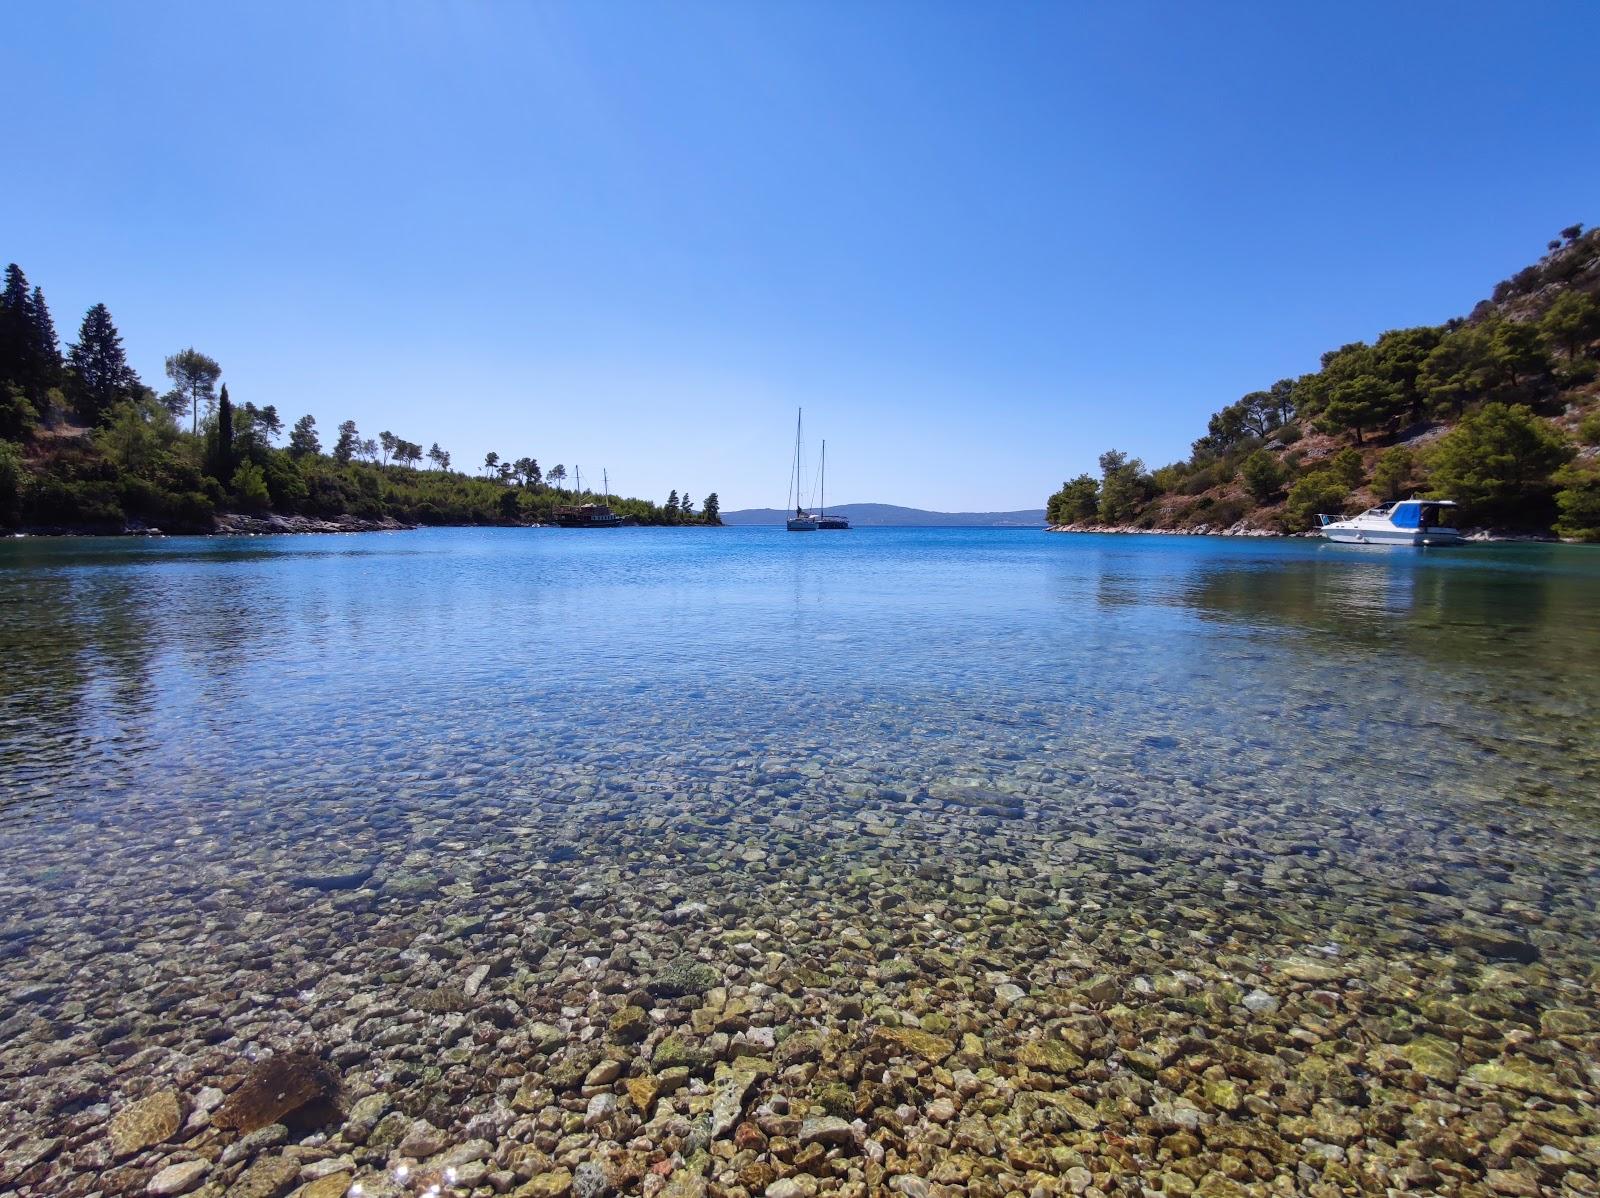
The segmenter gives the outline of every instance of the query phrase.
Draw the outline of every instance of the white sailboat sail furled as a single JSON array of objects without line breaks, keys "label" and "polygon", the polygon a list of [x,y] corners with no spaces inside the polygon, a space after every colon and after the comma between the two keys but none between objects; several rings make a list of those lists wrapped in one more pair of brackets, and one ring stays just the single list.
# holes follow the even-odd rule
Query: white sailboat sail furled
[{"label": "white sailboat sail furled", "polygon": [[786,529],[791,532],[816,531],[819,526],[817,520],[805,510],[802,501],[803,480],[802,423],[803,409],[797,409],[796,439],[791,474],[789,505],[794,514],[787,520]]},{"label": "white sailboat sail furled", "polygon": [[819,468],[821,495],[816,523],[819,530],[847,530],[851,527],[848,518],[839,515],[829,516],[826,512],[826,440],[822,440]]}]

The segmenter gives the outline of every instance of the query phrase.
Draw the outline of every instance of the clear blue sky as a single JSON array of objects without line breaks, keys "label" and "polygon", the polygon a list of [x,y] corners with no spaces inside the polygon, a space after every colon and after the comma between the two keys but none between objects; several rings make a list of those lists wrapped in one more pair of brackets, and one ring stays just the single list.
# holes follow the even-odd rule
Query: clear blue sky
[{"label": "clear blue sky", "polygon": [[289,420],[312,411],[327,436],[341,418],[447,448],[469,466],[489,450],[610,473],[624,493],[720,490],[725,508],[782,505],[796,405],[829,444],[831,498],[953,509],[1027,508],[1114,445],[1156,464],[1184,455],[1211,411],[1245,392],[1314,367],[1320,351],[1391,328],[1461,314],[1571,221],[1600,222],[1600,4],[1165,4],[415,3],[14,4],[0,15],[9,82],[0,252],[44,287],[65,341],[91,302],[106,301],[146,382],[163,387],[163,356],[190,343],[220,359],[235,400],[274,403]]}]

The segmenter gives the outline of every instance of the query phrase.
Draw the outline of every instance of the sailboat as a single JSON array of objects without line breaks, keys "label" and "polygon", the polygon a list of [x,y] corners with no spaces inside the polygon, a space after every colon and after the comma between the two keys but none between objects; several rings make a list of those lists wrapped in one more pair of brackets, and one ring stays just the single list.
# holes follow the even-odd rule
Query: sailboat
[{"label": "sailboat", "polygon": [[826,514],[825,491],[826,465],[826,440],[821,442],[821,451],[819,469],[821,498],[816,523],[819,530],[847,530],[851,527],[848,518],[836,515],[831,517]]},{"label": "sailboat", "polygon": [[801,418],[803,410],[797,408],[797,426],[795,448],[791,478],[791,487],[794,515],[787,520],[787,530],[791,532],[816,531],[819,526],[817,520],[806,512],[801,503],[802,477],[802,451]]}]

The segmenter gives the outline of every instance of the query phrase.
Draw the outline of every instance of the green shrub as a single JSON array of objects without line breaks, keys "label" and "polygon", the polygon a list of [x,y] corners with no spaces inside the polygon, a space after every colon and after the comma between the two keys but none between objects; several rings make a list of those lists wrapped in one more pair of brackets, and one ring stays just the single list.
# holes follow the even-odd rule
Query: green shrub
[{"label": "green shrub", "polygon": [[1301,440],[1304,434],[1302,430],[1298,424],[1292,423],[1283,426],[1275,432],[1274,436],[1285,446],[1290,446]]},{"label": "green shrub", "polygon": [[271,498],[262,468],[249,460],[238,464],[231,481],[231,489],[238,503],[247,510],[261,511],[270,506]]},{"label": "green shrub", "polygon": [[1208,515],[1208,520],[1215,525],[1226,527],[1231,526],[1244,517],[1249,509],[1248,504],[1237,496],[1225,496],[1216,503]]},{"label": "green shrub", "polygon": [[1247,491],[1259,502],[1265,503],[1280,491],[1287,479],[1288,472],[1275,454],[1265,449],[1258,449],[1243,461],[1240,473]]},{"label": "green shrub", "polygon": [[1600,409],[1595,409],[1582,418],[1577,429],[1578,440],[1585,445],[1600,445]]},{"label": "green shrub", "polygon": [[1564,467],[1554,475],[1554,481],[1559,487],[1554,497],[1560,516],[1554,530],[1561,536],[1589,542],[1600,542],[1600,469],[1593,464],[1582,466],[1575,463]]},{"label": "green shrub", "polygon": [[211,528],[216,505],[211,497],[199,491],[190,491],[173,496],[165,519],[175,528],[197,531],[207,531]]},{"label": "green shrub", "polygon": [[1600,377],[1600,362],[1592,358],[1581,358],[1561,362],[1555,367],[1554,378],[1559,387],[1568,389],[1585,385]]},{"label": "green shrub", "polygon": [[23,502],[24,511],[30,523],[101,528],[120,528],[124,522],[119,490],[115,482],[97,479],[67,479],[54,476],[37,475],[32,477]]},{"label": "green shrub", "polygon": [[20,521],[21,497],[25,475],[19,446],[4,440],[0,440],[0,526],[14,526]]},{"label": "green shrub", "polygon": [[1354,447],[1346,447],[1333,457],[1327,467],[1334,477],[1344,484],[1347,490],[1353,490],[1361,485],[1365,477],[1365,470],[1361,455]]},{"label": "green shrub", "polygon": [[1178,490],[1185,495],[1199,495],[1217,485],[1217,465],[1213,463],[1191,472],[1182,482]]},{"label": "green shrub", "polygon": [[32,434],[38,419],[37,411],[22,388],[13,383],[0,384],[0,439],[12,439],[25,440]]},{"label": "green shrub", "polygon": [[1372,477],[1372,486],[1381,499],[1391,501],[1402,497],[1409,488],[1415,466],[1415,460],[1411,450],[1403,446],[1394,446],[1384,451],[1376,461]]},{"label": "green shrub", "polygon": [[291,458],[284,454],[274,453],[269,456],[262,469],[265,484],[270,496],[272,509],[286,513],[296,513],[303,510],[309,495],[309,490],[304,477]]},{"label": "green shrub", "polygon": [[1284,514],[1285,531],[1299,532],[1316,526],[1318,513],[1336,514],[1342,512],[1349,488],[1329,470],[1316,470],[1303,476],[1290,488]]}]

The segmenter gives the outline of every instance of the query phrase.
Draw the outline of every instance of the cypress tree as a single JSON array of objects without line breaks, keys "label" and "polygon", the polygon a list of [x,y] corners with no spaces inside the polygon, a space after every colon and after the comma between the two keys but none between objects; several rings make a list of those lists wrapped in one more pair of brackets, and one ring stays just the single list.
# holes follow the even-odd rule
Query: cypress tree
[{"label": "cypress tree", "polygon": [[229,397],[226,383],[223,383],[218,401],[215,454],[215,464],[217,468],[213,473],[220,481],[232,479],[234,460],[234,410]]},{"label": "cypress tree", "polygon": [[120,336],[105,305],[101,302],[87,312],[81,325],[77,342],[69,348],[68,362],[72,369],[72,396],[80,421],[88,426],[100,423],[113,406],[129,396],[141,384],[136,374],[127,364]]}]

